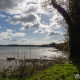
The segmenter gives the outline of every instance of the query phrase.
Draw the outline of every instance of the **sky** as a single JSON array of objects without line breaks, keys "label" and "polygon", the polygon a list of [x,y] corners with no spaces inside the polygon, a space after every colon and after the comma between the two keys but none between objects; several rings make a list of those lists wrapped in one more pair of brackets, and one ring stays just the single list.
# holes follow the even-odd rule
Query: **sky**
[{"label": "sky", "polygon": [[56,9],[55,9],[51,6],[50,5],[44,6],[45,4],[42,3],[45,1],[41,0],[42,1],[38,0],[0,0],[0,45],[13,44],[26,44],[24,45],[29,44],[48,44],[53,42],[58,43],[64,42],[65,38],[66,30],[65,26],[67,26],[67,25],[64,20],[62,16],[58,13]]}]

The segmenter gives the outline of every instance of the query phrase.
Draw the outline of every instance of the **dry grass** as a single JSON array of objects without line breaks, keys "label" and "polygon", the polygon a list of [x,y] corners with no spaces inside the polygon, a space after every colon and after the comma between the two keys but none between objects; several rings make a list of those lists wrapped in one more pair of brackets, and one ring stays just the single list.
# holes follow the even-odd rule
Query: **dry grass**
[{"label": "dry grass", "polygon": [[53,59],[49,60],[45,59],[31,59],[19,60],[19,64],[18,62],[19,65],[17,66],[16,67],[17,63],[16,63],[15,67],[11,66],[7,68],[4,68],[3,71],[0,72],[1,79],[2,78],[4,78],[4,80],[9,79],[9,80],[14,78],[19,79],[26,78],[30,78],[32,75],[37,74],[43,70],[47,69],[47,68],[55,65],[56,64],[62,64],[66,62],[67,63],[68,63],[68,59],[66,58],[62,59],[64,58],[56,58],[58,59]]}]

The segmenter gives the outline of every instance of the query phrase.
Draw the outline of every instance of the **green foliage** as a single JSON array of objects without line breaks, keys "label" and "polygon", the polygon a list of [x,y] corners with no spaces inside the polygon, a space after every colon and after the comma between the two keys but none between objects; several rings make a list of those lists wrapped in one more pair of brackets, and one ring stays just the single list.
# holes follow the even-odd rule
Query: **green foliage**
[{"label": "green foliage", "polygon": [[69,40],[67,40],[67,41],[63,43],[58,44],[57,43],[55,47],[60,50],[64,51],[68,51],[69,53]]},{"label": "green foliage", "polygon": [[71,64],[58,64],[54,66],[49,68],[48,69],[43,71],[39,74],[38,75],[34,75],[30,80],[75,80],[75,74],[79,73],[76,67]]},{"label": "green foliage", "polygon": [[[73,64],[57,64],[44,70],[40,72],[37,73],[39,74],[33,74],[32,76],[24,78],[18,78],[20,79],[16,78],[12,78],[10,79],[1,77],[0,80],[75,80],[75,74],[79,74],[79,70],[78,72],[77,66],[76,68]],[[76,78],[76,80],[77,80],[77,79]]]}]

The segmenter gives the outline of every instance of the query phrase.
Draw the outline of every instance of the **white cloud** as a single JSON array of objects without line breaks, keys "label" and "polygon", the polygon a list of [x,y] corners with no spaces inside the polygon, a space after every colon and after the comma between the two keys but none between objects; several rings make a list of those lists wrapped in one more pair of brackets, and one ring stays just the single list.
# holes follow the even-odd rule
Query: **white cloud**
[{"label": "white cloud", "polygon": [[37,29],[39,30],[36,30],[32,33],[44,33],[43,29]]},{"label": "white cloud", "polygon": [[[45,12],[46,14],[52,14],[54,10],[53,6],[52,5],[51,6],[49,2],[47,3],[47,1],[44,0],[40,3],[40,8],[42,8],[40,9],[42,11],[43,14]],[[42,10],[41,9],[42,9]]]},{"label": "white cloud", "polygon": [[17,37],[21,37],[25,36],[25,33],[18,32],[14,34],[12,34],[12,36]]},{"label": "white cloud", "polygon": [[9,29],[7,29],[6,32],[1,32],[0,35],[0,39],[3,40],[10,40],[14,37],[24,37],[25,35],[25,33],[17,32],[18,33],[13,33],[13,30]]},{"label": "white cloud", "polygon": [[63,33],[59,31],[55,31],[54,28],[48,28],[44,30],[46,31],[45,32],[49,33],[48,34],[45,38],[49,38],[54,35],[58,35],[62,36],[63,34]]},{"label": "white cloud", "polygon": [[39,4],[34,4],[30,3],[30,4],[26,6],[26,10],[23,11],[23,14],[33,13],[37,13],[38,9],[38,7],[35,7]]},{"label": "white cloud", "polygon": [[20,42],[25,42],[29,40],[25,39],[21,39],[15,38],[11,40],[11,41],[19,43]]},{"label": "white cloud", "polygon": [[20,0],[22,1],[18,0],[0,0],[0,11],[4,11],[9,13],[12,14],[16,14],[21,13],[23,9],[21,8],[25,8],[26,2],[28,0]]},{"label": "white cloud", "polygon": [[40,28],[46,29],[50,27],[49,26],[44,24],[40,23]]},{"label": "white cloud", "polygon": [[[37,10],[38,13],[47,14],[48,14],[49,11],[50,13],[53,12],[53,7],[48,4],[45,8],[43,5],[44,1],[48,2],[45,0],[0,0],[0,11],[4,11],[11,14],[22,14],[24,11],[25,13],[36,12]],[[66,1],[62,0],[58,1],[60,0],[57,0],[57,2],[61,2],[62,1],[64,3],[64,2],[67,3],[68,0],[64,0]],[[66,8],[65,6],[64,8]],[[68,4],[65,4],[66,5]],[[65,5],[63,5],[63,6],[64,6]],[[43,7],[42,8],[42,6],[43,6]]]},{"label": "white cloud", "polygon": [[40,3],[42,2],[39,0],[0,0],[0,11],[4,11],[10,14],[21,14],[25,12],[25,13],[29,13],[38,11],[42,13],[43,12],[45,11],[41,10]]},{"label": "white cloud", "polygon": [[60,4],[66,11],[69,7],[69,0],[56,0],[58,4]]},{"label": "white cloud", "polygon": [[[31,0],[32,2],[31,3],[29,3],[30,1],[28,1],[26,0],[25,2],[28,2],[26,3],[27,5],[24,5],[25,6],[25,8],[23,8],[22,12],[19,15],[15,15],[13,17],[9,18],[7,21],[9,21],[11,24],[15,24],[16,25],[16,24],[21,24],[23,26],[20,28],[21,31],[27,30],[27,29],[31,29],[31,28],[48,28],[49,27],[48,25],[45,25],[40,22],[40,17],[38,16],[38,14],[45,14],[46,16],[47,12],[43,10],[43,8],[41,7],[40,1],[36,1],[37,0],[33,1]],[[16,14],[16,10],[14,9]],[[34,4],[33,2],[35,2]],[[22,6],[22,7],[24,7]],[[39,6],[37,7],[37,6]],[[36,4],[35,4],[36,3]],[[17,8],[17,7],[16,7]]]},{"label": "white cloud", "polygon": [[9,33],[10,33],[14,30],[9,29],[5,30]]},{"label": "white cloud", "polygon": [[23,31],[28,30],[34,28],[39,28],[40,24],[38,23],[29,23],[25,25],[23,26],[25,27],[21,27],[20,30]]},{"label": "white cloud", "polygon": [[20,30],[21,31],[25,31],[27,29],[25,27],[21,27]]},{"label": "white cloud", "polygon": [[18,41],[21,42],[25,42],[30,40],[25,39],[22,39]]},{"label": "white cloud", "polygon": [[7,15],[0,14],[0,17],[5,18],[6,16]]},{"label": "white cloud", "polygon": [[11,36],[11,31],[7,30],[5,31],[7,32],[1,32],[0,35],[0,39],[4,40],[8,40],[11,39],[10,34]]},{"label": "white cloud", "polygon": [[49,32],[47,36],[50,36],[48,37],[55,35],[62,35],[62,33],[57,31],[51,30],[53,31]]},{"label": "white cloud", "polygon": [[2,28],[0,25],[0,30]]},{"label": "white cloud", "polygon": [[41,24],[38,19],[38,22],[33,23],[29,23],[22,25],[24,26],[20,28],[20,31],[23,31],[35,28],[38,29],[36,28],[41,29],[49,29],[49,26],[47,25]]},{"label": "white cloud", "polygon": [[20,15],[16,15],[12,18],[8,19],[8,21],[12,24],[21,24],[23,27],[20,28],[21,31],[23,31],[34,28],[39,28],[40,24],[40,20],[39,16],[35,13],[29,13],[31,14],[28,14],[24,15],[26,14],[22,15],[24,14]]},{"label": "white cloud", "polygon": [[[59,35],[63,34],[57,31],[52,30],[54,29],[58,29],[62,26],[66,26],[66,25],[63,21],[63,17],[56,11],[58,10],[56,10],[50,6],[49,5],[46,7],[42,7],[41,1],[45,1],[43,0],[20,0],[22,1],[18,0],[0,0],[0,11],[4,11],[10,14],[14,14],[13,18],[11,15],[10,17],[7,21],[11,23],[12,24],[17,25],[15,24],[20,24],[22,27],[18,30],[23,31],[35,28],[36,30],[32,33],[48,33],[45,35],[47,35],[46,37],[48,38],[53,35]],[[8,39],[12,40],[12,37],[21,37],[25,36],[25,33],[18,32],[14,33],[13,32],[12,30],[8,29],[7,28],[6,32],[4,32],[0,33],[1,40],[4,39]],[[42,21],[43,23],[43,18],[45,17],[44,15],[50,16],[49,17],[50,21],[48,24],[48,21],[46,21],[47,18],[44,19],[45,20],[43,24]],[[50,17],[53,13],[53,17],[52,18]],[[16,41],[19,40],[15,38],[14,40]],[[24,40],[20,41],[22,42],[26,41]],[[42,15],[40,18],[39,14]],[[43,17],[42,19],[41,21],[41,17]],[[3,15],[0,16],[4,17]]]},{"label": "white cloud", "polygon": [[53,30],[51,28],[47,28],[46,30],[45,28],[45,32],[49,33]]},{"label": "white cloud", "polygon": [[7,20],[14,24],[16,23],[16,24],[20,23],[25,25],[27,23],[31,23],[37,21],[39,19],[37,14],[33,13],[29,13],[31,14],[21,15],[17,15],[12,18],[11,18]]},{"label": "white cloud", "polygon": [[55,29],[59,29],[67,26],[67,25],[63,17],[63,15],[62,17],[60,13],[57,13],[59,12],[55,10],[53,16],[50,20],[50,24],[49,28]]}]

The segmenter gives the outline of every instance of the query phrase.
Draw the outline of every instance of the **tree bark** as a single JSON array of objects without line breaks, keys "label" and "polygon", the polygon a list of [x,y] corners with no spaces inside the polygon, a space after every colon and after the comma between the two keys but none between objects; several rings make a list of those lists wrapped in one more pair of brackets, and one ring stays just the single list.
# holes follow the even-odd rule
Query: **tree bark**
[{"label": "tree bark", "polygon": [[75,34],[71,35],[70,36],[70,59],[73,58],[80,58],[80,35],[78,34],[73,35]]},{"label": "tree bark", "polygon": [[80,58],[80,0],[69,0],[69,13],[66,12],[68,11],[66,11],[58,4],[53,0],[51,0],[53,7],[57,9],[59,13],[63,16],[65,20],[68,25],[69,37],[70,53],[70,57],[71,59],[74,58]]},{"label": "tree bark", "polygon": [[80,0],[69,0],[69,8],[70,12],[69,13],[72,21],[74,33],[71,33],[70,38],[70,51],[71,53],[70,58],[80,58]]}]

